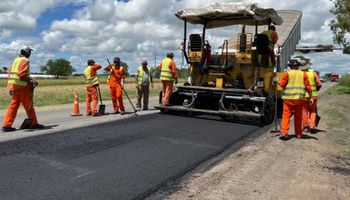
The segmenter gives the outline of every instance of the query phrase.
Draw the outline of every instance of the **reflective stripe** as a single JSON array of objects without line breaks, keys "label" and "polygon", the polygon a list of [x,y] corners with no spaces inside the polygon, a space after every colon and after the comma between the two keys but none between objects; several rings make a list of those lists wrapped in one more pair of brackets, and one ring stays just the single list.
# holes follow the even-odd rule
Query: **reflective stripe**
[{"label": "reflective stripe", "polygon": [[85,68],[84,72],[85,82],[88,86],[92,86],[100,83],[99,82],[99,81],[97,76],[95,75],[96,76],[91,76],[91,72],[92,66],[87,66],[89,67]]},{"label": "reflective stripe", "polygon": [[163,59],[162,63],[162,67],[160,75],[160,80],[174,80],[172,72],[170,68],[170,64],[172,60],[173,59],[168,58],[164,58],[166,59]]},{"label": "reflective stripe", "polygon": [[[20,79],[18,75],[19,70],[19,66],[23,59],[27,59],[25,57],[19,56],[13,61],[7,80],[8,78],[8,84],[12,84],[21,86],[25,86],[27,85],[27,81],[23,80]],[[29,75],[29,69],[27,72],[27,75]]]},{"label": "reflective stripe", "polygon": [[289,71],[288,72],[288,82],[285,88],[282,92],[282,99],[304,99],[306,91],[305,92],[304,77],[304,72],[303,72],[299,70],[291,70]]},{"label": "reflective stripe", "polygon": [[[307,75],[311,86],[312,92],[311,96],[313,97],[317,97],[318,96],[317,91],[316,85],[314,77],[314,71],[309,69],[306,73]],[[309,97],[309,95],[310,94],[306,93],[306,97]]]}]

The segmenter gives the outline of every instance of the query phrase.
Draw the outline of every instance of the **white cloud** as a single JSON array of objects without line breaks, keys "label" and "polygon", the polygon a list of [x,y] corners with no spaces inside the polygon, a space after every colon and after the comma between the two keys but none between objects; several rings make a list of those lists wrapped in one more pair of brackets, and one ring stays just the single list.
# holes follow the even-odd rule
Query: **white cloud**
[{"label": "white cloud", "polygon": [[[64,56],[71,61],[73,66],[80,72],[86,64],[86,60],[91,58],[106,65],[106,58],[111,58],[118,56],[130,65],[131,71],[135,70],[143,58],[148,59],[150,66],[154,66],[154,51],[158,55],[156,59],[157,65],[169,50],[174,52],[176,62],[180,65],[181,55],[177,48],[183,37],[183,22],[175,17],[174,13],[178,10],[186,7],[202,5],[207,3],[224,2],[233,2],[231,0],[131,0],[126,2],[114,0],[29,0],[3,0],[0,5],[0,52],[5,52],[0,59],[0,63],[10,63],[21,47],[28,45],[36,46],[32,59],[33,66],[39,66],[46,63],[48,58],[55,58],[59,56]],[[303,0],[288,1],[282,0],[260,0],[259,4],[278,9],[294,9],[303,11],[302,26],[302,37],[300,43],[309,45],[328,44],[332,42],[332,36],[327,23],[332,17],[328,10],[334,5],[328,0],[307,1]],[[49,28],[35,38],[12,37],[20,30],[35,28],[37,19],[45,12],[58,6],[66,5],[73,3],[84,3],[71,18],[53,21]],[[341,62],[349,63],[349,57],[338,53],[310,54],[314,64],[322,70],[327,71],[333,70],[332,65],[336,62],[339,70],[346,71],[346,65]],[[240,29],[236,26],[227,28],[207,31],[207,38],[215,49]],[[189,26],[189,33],[201,33],[202,26]],[[15,23],[10,19],[21,19]],[[247,3],[256,2],[252,0],[246,0]],[[1,43],[5,38],[8,43]],[[233,0],[238,2],[241,0]]]}]

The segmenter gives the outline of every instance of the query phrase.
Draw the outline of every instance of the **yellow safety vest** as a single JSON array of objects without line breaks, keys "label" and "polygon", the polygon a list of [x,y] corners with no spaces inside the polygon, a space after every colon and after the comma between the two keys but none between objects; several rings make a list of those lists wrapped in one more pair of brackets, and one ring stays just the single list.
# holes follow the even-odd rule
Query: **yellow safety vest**
[{"label": "yellow safety vest", "polygon": [[271,35],[273,31],[269,29],[265,31],[264,30],[263,34],[267,35],[269,40],[269,45],[268,43],[269,48],[273,49],[274,47],[274,45],[271,40]]},{"label": "yellow safety vest", "polygon": [[[143,70],[143,66],[139,66],[137,74],[138,78],[137,81],[138,85],[142,85],[143,83],[143,78],[145,71]],[[151,76],[150,71],[150,70],[147,66],[148,72],[148,83],[150,83],[150,78]]]},{"label": "yellow safety vest", "polygon": [[[12,84],[22,86],[26,86],[27,84],[27,80],[21,80],[18,75],[19,70],[19,66],[23,59],[27,59],[25,57],[19,56],[13,61],[12,66],[9,73],[8,80],[8,84]],[[29,69],[27,72],[28,76],[29,74]]]},{"label": "yellow safety vest", "polygon": [[[309,69],[306,73],[307,75],[311,86],[312,92],[311,96],[313,97],[317,97],[318,96],[317,91],[316,85],[314,77],[314,71]],[[309,97],[309,95],[307,92],[305,97]]]},{"label": "yellow safety vest", "polygon": [[97,75],[93,76],[91,76],[91,72],[92,66],[87,66],[89,67],[85,68],[84,72],[85,82],[88,86],[92,86],[100,83],[99,82]]},{"label": "yellow safety vest", "polygon": [[292,100],[305,99],[305,95],[306,91],[305,92],[304,77],[304,72],[303,72],[299,70],[291,70],[287,72],[289,76],[288,82],[286,86],[282,92],[282,99],[288,99]]},{"label": "yellow safety vest", "polygon": [[172,71],[170,69],[170,64],[172,60],[173,59],[168,58],[164,58],[166,59],[163,59],[162,63],[162,67],[160,75],[160,80],[174,80],[173,77]]}]

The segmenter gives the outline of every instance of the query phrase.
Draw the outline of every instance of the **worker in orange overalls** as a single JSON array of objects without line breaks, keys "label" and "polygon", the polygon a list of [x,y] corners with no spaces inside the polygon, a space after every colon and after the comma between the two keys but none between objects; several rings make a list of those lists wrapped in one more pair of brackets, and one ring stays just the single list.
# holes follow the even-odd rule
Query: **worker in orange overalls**
[{"label": "worker in orange overalls", "polygon": [[315,130],[316,124],[317,106],[317,102],[318,96],[317,91],[319,91],[322,86],[322,84],[317,74],[310,68],[310,64],[306,64],[306,65],[302,67],[302,71],[303,71],[307,74],[311,87],[312,91],[311,98],[307,92],[306,94],[306,98],[307,99],[312,98],[314,102],[313,104],[308,104],[306,100],[305,103],[303,110],[303,130],[306,132],[314,132]]},{"label": "worker in orange overalls", "polygon": [[[281,79],[278,83],[283,89],[282,93],[283,105],[283,113],[282,120],[281,135],[280,139],[285,140],[289,139],[288,135],[290,124],[290,118],[292,115],[293,110],[294,112],[294,125],[295,133],[297,138],[302,138],[302,111],[304,104],[306,91],[311,95],[312,90],[307,75],[299,69],[300,63],[296,60],[291,60],[288,66],[292,69],[283,74]],[[310,99],[309,103],[311,104],[313,103],[313,99]]]},{"label": "worker in orange overalls", "polygon": [[5,132],[15,131],[16,129],[12,127],[14,121],[20,104],[22,104],[27,114],[28,118],[32,121],[31,129],[39,129],[45,127],[38,123],[35,111],[33,104],[33,95],[34,89],[37,85],[37,83],[34,79],[30,78],[30,69],[29,58],[33,50],[29,47],[24,47],[26,48],[21,49],[20,54],[13,62],[11,67],[9,71],[7,88],[8,88],[10,96],[12,96],[7,112],[2,125],[2,131]]},{"label": "worker in orange overalls", "polygon": [[110,93],[112,101],[114,112],[114,114],[118,114],[120,108],[121,114],[125,114],[125,110],[123,102],[123,97],[122,97],[124,86],[125,72],[123,67],[121,66],[121,62],[119,57],[115,57],[112,65],[109,65],[103,69],[108,72],[109,72],[108,81],[107,81],[110,88]]},{"label": "worker in orange overalls", "polygon": [[86,90],[86,115],[99,116],[101,115],[97,112],[98,98],[98,94],[99,80],[97,76],[97,70],[101,69],[101,65],[97,64],[96,64],[94,60],[88,60],[87,62],[87,66],[84,70],[85,84],[87,85]]},{"label": "worker in orange overalls", "polygon": [[162,96],[162,105],[164,106],[168,106],[169,104],[170,97],[172,93],[174,81],[175,81],[175,84],[177,84],[178,79],[177,75],[176,64],[174,60],[173,59],[174,55],[172,52],[168,52],[166,57],[160,64],[160,79],[162,83],[163,87]]},{"label": "worker in orange overalls", "polygon": [[262,33],[263,34],[267,35],[269,40],[268,47],[268,51],[272,65],[275,66],[276,62],[274,50],[274,46],[275,44],[278,40],[278,34],[277,34],[275,26],[271,25],[270,25],[267,30]]}]

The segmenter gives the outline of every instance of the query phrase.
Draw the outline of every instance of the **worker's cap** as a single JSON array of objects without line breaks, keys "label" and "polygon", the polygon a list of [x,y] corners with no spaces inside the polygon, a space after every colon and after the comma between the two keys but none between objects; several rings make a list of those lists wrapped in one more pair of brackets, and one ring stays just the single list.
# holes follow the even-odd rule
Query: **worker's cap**
[{"label": "worker's cap", "polygon": [[172,58],[174,57],[174,53],[172,52],[168,52],[167,55],[167,57]]},{"label": "worker's cap", "polygon": [[20,50],[22,55],[30,55],[33,50],[31,47],[27,46],[25,47],[24,47]]},{"label": "worker's cap", "polygon": [[94,65],[95,63],[95,61],[91,59],[90,58],[87,62],[87,65],[91,66],[89,65]]},{"label": "worker's cap", "polygon": [[147,60],[143,59],[145,60],[142,60],[141,64],[144,65],[148,65]]},{"label": "worker's cap", "polygon": [[291,59],[289,62],[288,66],[291,67],[299,67],[300,66],[300,62],[299,61],[295,59]]},{"label": "worker's cap", "polygon": [[120,62],[120,58],[118,57],[114,57],[113,62]]}]

